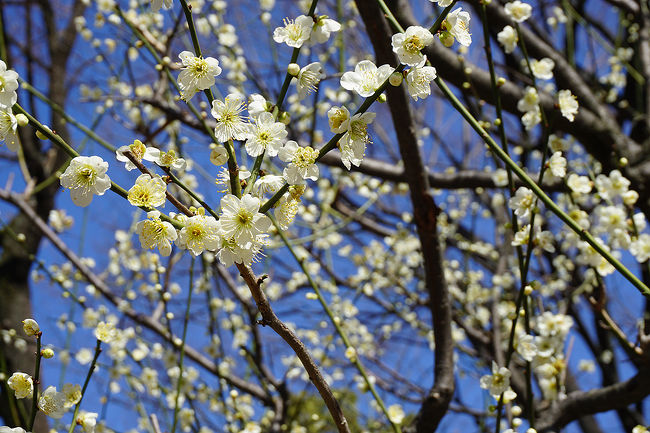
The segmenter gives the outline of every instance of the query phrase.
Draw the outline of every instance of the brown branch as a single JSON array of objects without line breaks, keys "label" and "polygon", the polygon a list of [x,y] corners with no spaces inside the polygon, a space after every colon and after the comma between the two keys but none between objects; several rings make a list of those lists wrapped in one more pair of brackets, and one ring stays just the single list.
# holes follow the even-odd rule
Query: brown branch
[{"label": "brown branch", "polygon": [[[181,212],[185,215],[191,217],[195,215],[182,203],[179,200],[166,190],[165,193],[167,200],[173,205]],[[134,156],[130,151],[126,151],[122,153],[144,174],[148,174],[152,179],[154,176],[144,165],[141,161],[137,160]]]},{"label": "brown branch", "polygon": [[542,414],[539,418],[537,429],[538,433],[548,433],[558,431],[571,422],[583,416],[623,408],[640,401],[650,394],[650,371],[646,368],[641,370],[631,379],[598,389],[587,391],[580,391],[569,394],[566,399],[560,401],[547,412]]},{"label": "brown branch", "polygon": [[324,401],[336,425],[337,429],[340,433],[350,433],[348,424],[338,402],[322,374],[303,343],[290,328],[279,319],[275,314],[266,296],[261,288],[265,276],[257,278],[248,266],[241,264],[236,264],[240,274],[248,286],[262,317],[260,324],[271,327],[293,350],[303,365],[308,374],[310,379],[317,389]]},{"label": "brown branch", "polygon": [[[386,92],[400,151],[406,170],[404,174],[409,187],[414,219],[421,245],[425,275],[425,285],[429,295],[428,303],[432,315],[435,345],[434,358],[434,384],[425,399],[411,427],[418,433],[433,432],[447,411],[455,390],[454,379],[453,340],[451,335],[452,307],[443,267],[443,257],[437,231],[437,218],[439,211],[429,190],[428,174],[420,155],[417,144],[416,129],[405,87],[389,87]],[[391,48],[391,32],[381,10],[376,2],[357,1],[356,3],[375,51],[378,64],[396,64],[395,56]]]}]

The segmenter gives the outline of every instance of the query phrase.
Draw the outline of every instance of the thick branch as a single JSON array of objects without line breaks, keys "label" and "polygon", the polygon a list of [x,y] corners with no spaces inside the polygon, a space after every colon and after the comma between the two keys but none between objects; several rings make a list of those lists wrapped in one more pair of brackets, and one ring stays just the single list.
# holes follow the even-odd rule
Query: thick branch
[{"label": "thick branch", "polygon": [[[437,216],[439,212],[429,189],[428,174],[420,155],[415,132],[416,128],[405,87],[389,87],[386,92],[400,151],[406,170],[404,174],[409,187],[415,222],[421,245],[425,275],[425,285],[429,295],[429,305],[432,315],[435,345],[434,368],[434,383],[423,403],[414,423],[415,432],[421,433],[434,431],[447,411],[454,392],[454,379],[453,340],[451,336],[452,308],[443,267],[443,257],[437,231]],[[376,2],[356,1],[357,6],[373,45],[378,64],[395,64],[396,60],[391,47],[391,32],[381,10]]]}]

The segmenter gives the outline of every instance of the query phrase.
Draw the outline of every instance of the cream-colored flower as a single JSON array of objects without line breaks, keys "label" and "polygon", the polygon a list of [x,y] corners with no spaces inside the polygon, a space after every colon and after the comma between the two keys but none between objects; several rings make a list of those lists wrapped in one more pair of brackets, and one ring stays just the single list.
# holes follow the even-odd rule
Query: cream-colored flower
[{"label": "cream-colored flower", "polygon": [[553,78],[553,71],[555,64],[553,60],[549,58],[543,58],[539,60],[535,59],[531,60],[531,67],[533,75],[538,79],[549,80]]},{"label": "cream-colored flower", "polygon": [[8,149],[14,152],[18,151],[19,143],[17,132],[17,127],[18,125],[17,120],[10,109],[0,107],[0,141],[4,141]]},{"label": "cream-colored flower", "polygon": [[224,238],[233,238],[239,244],[244,245],[254,240],[257,236],[265,233],[269,228],[271,224],[271,220],[263,214],[259,213],[260,203],[260,199],[249,194],[244,195],[241,199],[229,194],[223,197],[221,201],[222,214],[220,220]]},{"label": "cream-colored flower", "polygon": [[284,20],[284,27],[277,27],[273,33],[273,38],[276,43],[285,43],[289,46],[295,48],[299,48],[310,38],[312,29],[314,22],[312,18],[304,15],[300,15],[295,20],[287,19]]},{"label": "cream-colored flower", "polygon": [[482,376],[480,380],[480,387],[489,391],[491,395],[496,398],[498,397],[509,388],[511,372],[505,367],[498,368],[500,367],[493,360],[492,367],[492,374]]},{"label": "cream-colored flower", "polygon": [[343,133],[347,131],[349,127],[350,115],[349,110],[345,107],[333,107],[327,112],[330,129],[333,133]]},{"label": "cream-colored flower", "polygon": [[200,213],[187,219],[184,226],[179,233],[177,244],[181,247],[189,249],[192,255],[197,256],[201,254],[204,250],[214,251],[219,248],[221,241],[221,233],[220,222],[213,217]]},{"label": "cream-colored flower", "polygon": [[189,101],[197,91],[208,89],[215,84],[215,77],[221,74],[222,70],[217,59],[210,57],[196,57],[191,51],[184,51],[179,54],[183,67],[178,77],[178,83],[182,92],[182,96],[185,101]]},{"label": "cream-colored flower", "polygon": [[108,167],[107,163],[97,156],[79,156],[72,159],[65,172],[61,175],[60,180],[62,186],[71,190],[71,198],[74,203],[79,206],[84,207],[90,204],[94,195],[103,195],[111,186],[110,178],[106,174]]},{"label": "cream-colored flower", "polygon": [[65,414],[66,410],[65,404],[66,402],[66,398],[64,394],[57,391],[54,386],[50,386],[42,393],[39,399],[38,404],[39,409],[52,418],[59,419]]},{"label": "cream-colored flower", "polygon": [[433,42],[433,35],[428,29],[418,26],[409,26],[404,33],[397,33],[392,36],[392,44],[393,50],[398,56],[401,63],[411,66],[416,65],[421,62],[424,56],[421,52],[423,48],[429,45]]},{"label": "cream-colored flower", "polygon": [[521,2],[520,0],[515,0],[514,2],[506,3],[505,8],[506,14],[512,18],[515,22],[520,23],[525,21],[530,17],[532,12],[532,8],[529,4]]},{"label": "cream-colored flower", "polygon": [[163,206],[166,200],[166,182],[159,176],[152,176],[148,174],[141,174],[136,180],[135,184],[128,192],[127,199],[133,206],[153,208]]},{"label": "cream-colored flower", "polygon": [[577,114],[579,106],[576,96],[573,95],[570,90],[560,90],[558,93],[558,104],[560,108],[562,116],[566,118],[571,122],[573,122],[576,114]]},{"label": "cream-colored flower", "polygon": [[500,44],[504,46],[504,51],[507,53],[512,53],[516,47],[518,42],[518,36],[517,32],[513,27],[508,25],[504,27],[502,31],[497,34],[497,39]]},{"label": "cream-colored flower", "polygon": [[102,321],[98,323],[95,329],[95,337],[99,340],[105,343],[110,343],[114,341],[117,337],[117,330],[114,324],[110,322],[109,323]]},{"label": "cream-colored flower", "polygon": [[296,77],[296,83],[298,94],[298,99],[302,100],[310,93],[316,90],[321,80],[325,77],[322,66],[319,62],[315,62],[309,64],[301,69]]},{"label": "cream-colored flower", "polygon": [[77,418],[76,422],[80,425],[85,433],[94,433],[97,421],[98,413],[95,413],[82,411]]},{"label": "cream-colored flower", "polygon": [[75,385],[67,383],[63,387],[62,392],[65,396],[66,400],[65,407],[69,409],[81,401],[82,395],[82,391],[81,386],[77,384]]},{"label": "cream-colored flower", "polygon": [[223,101],[215,99],[212,103],[211,115],[216,119],[215,135],[219,142],[225,142],[231,139],[238,140],[244,140],[248,129],[248,125],[244,120],[241,114],[245,108],[245,102],[241,95],[235,94],[229,94]]},{"label": "cream-colored flower", "polygon": [[28,398],[32,398],[33,394],[33,381],[31,376],[25,373],[19,372],[15,372],[7,381],[8,387],[14,391],[16,399]]},{"label": "cream-colored flower", "polygon": [[131,145],[122,146],[116,150],[116,157],[118,161],[125,163],[126,170],[130,171],[137,168],[128,157],[124,155],[125,152],[129,151],[136,161],[141,162],[142,160],[151,161],[155,161],[160,155],[160,150],[152,147],[148,147],[141,141],[136,139]]},{"label": "cream-colored flower", "polygon": [[320,152],[310,147],[300,147],[295,141],[291,140],[286,143],[284,147],[280,149],[278,155],[281,160],[290,163],[284,170],[283,175],[284,179],[291,185],[304,183],[305,179],[317,180],[319,175],[319,169],[315,162]]},{"label": "cream-colored flower", "polygon": [[342,161],[345,167],[349,170],[352,165],[359,166],[365,154],[366,144],[370,142],[370,138],[367,131],[368,124],[374,121],[376,114],[367,112],[355,114],[349,121],[349,126],[347,131],[338,143]]},{"label": "cream-colored flower", "polygon": [[147,212],[148,219],[139,222],[136,226],[136,232],[139,236],[141,247],[148,249],[158,248],[162,256],[169,256],[171,252],[171,242],[177,239],[178,235],[176,230],[171,223],[160,220],[160,212],[156,211]]},{"label": "cream-colored flower", "polygon": [[347,90],[354,91],[363,97],[367,97],[372,96],[375,92],[391,74],[394,68],[387,64],[378,67],[371,61],[367,60],[363,60],[356,65],[354,71],[345,72],[340,79],[341,86]]},{"label": "cream-colored flower", "polygon": [[407,88],[412,98],[417,101],[419,97],[423,99],[431,95],[431,87],[430,83],[436,78],[436,69],[431,66],[425,66],[426,56],[424,61],[409,69],[408,73],[406,77]]}]

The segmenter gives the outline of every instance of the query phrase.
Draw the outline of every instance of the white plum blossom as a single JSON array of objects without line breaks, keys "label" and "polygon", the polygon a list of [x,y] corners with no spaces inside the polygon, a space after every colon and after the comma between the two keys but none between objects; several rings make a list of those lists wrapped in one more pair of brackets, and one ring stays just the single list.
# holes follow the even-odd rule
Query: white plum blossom
[{"label": "white plum blossom", "polygon": [[549,80],[553,78],[553,71],[555,64],[553,60],[549,58],[543,58],[539,60],[535,59],[531,60],[531,66],[532,72],[535,78],[546,80]]},{"label": "white plum blossom", "polygon": [[532,8],[529,4],[521,2],[520,0],[516,0],[513,2],[507,3],[505,6],[505,11],[508,16],[512,18],[514,22],[520,23],[526,21],[530,17],[532,12]]},{"label": "white plum blossom", "polygon": [[320,81],[325,77],[322,66],[319,62],[315,62],[309,64],[301,69],[296,77],[296,82],[298,94],[298,99],[302,100],[310,93],[316,90]]},{"label": "white plum blossom", "polygon": [[349,127],[350,118],[350,114],[347,108],[342,106],[343,107],[333,107],[327,112],[328,117],[328,121],[330,128],[332,132],[337,134],[346,132]]},{"label": "white plum blossom", "polygon": [[573,95],[570,90],[560,90],[558,93],[558,104],[560,108],[562,116],[566,118],[571,122],[573,122],[576,114],[577,114],[579,106],[576,96]]},{"label": "white plum blossom", "polygon": [[176,153],[174,149],[170,149],[169,151],[165,152],[161,151],[158,156],[153,161],[158,165],[162,167],[168,167],[175,170],[183,170],[186,165],[185,159],[176,156]]},{"label": "white plum blossom", "polygon": [[0,107],[0,141],[4,141],[10,151],[16,152],[18,151],[19,143],[17,132],[17,127],[18,125],[17,120],[10,108],[4,108]]},{"label": "white plum blossom", "polygon": [[516,215],[522,219],[526,219],[530,216],[534,206],[535,202],[535,195],[529,188],[525,187],[519,187],[516,192],[514,196],[510,198],[509,203],[510,207],[514,210],[515,215]]},{"label": "white plum blossom", "polygon": [[[283,176],[271,175],[264,175],[257,180],[254,184],[251,190],[251,194],[262,199],[265,194],[271,194],[276,192],[285,184],[285,180]],[[282,150],[280,148],[279,156]]]},{"label": "white plum blossom", "polygon": [[407,89],[412,98],[417,101],[419,97],[423,99],[431,95],[431,88],[430,84],[436,77],[436,69],[431,66],[425,66],[426,58],[425,56],[425,60],[419,64],[409,69],[408,73],[406,76]]},{"label": "white plum blossom", "polygon": [[392,44],[393,50],[398,56],[401,63],[411,66],[419,64],[425,56],[420,51],[433,42],[433,35],[428,29],[418,26],[409,26],[404,33],[397,33],[392,36]]},{"label": "white plum blossom", "polygon": [[0,107],[9,109],[17,102],[17,95],[16,91],[19,87],[18,80],[18,74],[14,71],[10,69],[8,70],[5,62],[0,60]]},{"label": "white plum blossom", "polygon": [[252,94],[249,98],[248,108],[248,112],[251,119],[255,119],[262,113],[267,111],[268,105],[267,101],[262,95],[258,94]]},{"label": "white plum blossom", "polygon": [[502,31],[497,34],[497,39],[499,43],[503,45],[505,53],[512,53],[516,47],[518,42],[518,35],[516,31],[513,27],[508,25],[504,27]]},{"label": "white plum blossom", "polygon": [[269,228],[271,224],[271,220],[265,215],[259,213],[260,203],[260,199],[247,193],[240,199],[233,195],[226,195],[222,198],[221,203],[222,214],[220,220],[223,236],[225,238],[234,238],[235,242],[241,245],[254,241],[258,235],[264,234]]},{"label": "white plum blossom", "polygon": [[111,183],[110,179],[106,173],[109,165],[98,156],[79,156],[72,159],[69,165],[60,178],[61,185],[66,188],[71,190],[71,200],[78,206],[84,207],[90,204],[94,195],[102,195],[111,187]]},{"label": "white plum blossom", "polygon": [[612,200],[618,197],[623,197],[628,191],[631,181],[624,177],[619,170],[612,170],[608,176],[601,174],[598,175],[595,180],[595,184],[599,194],[604,199]]},{"label": "white plum blossom", "polygon": [[211,114],[216,119],[215,136],[221,142],[225,142],[231,139],[238,140],[243,140],[247,138],[248,126],[241,115],[245,108],[245,103],[243,97],[238,94],[230,94],[222,101],[217,99],[213,100]]},{"label": "white plum blossom", "polygon": [[314,21],[310,16],[300,15],[295,20],[287,19],[284,20],[284,27],[277,27],[273,33],[273,38],[276,43],[285,43],[289,46],[295,48],[299,48],[310,38]]},{"label": "white plum blossom", "polygon": [[127,199],[133,206],[154,208],[157,207],[164,206],[166,199],[166,183],[160,176],[156,175],[153,177],[149,174],[141,174],[136,180],[135,184],[128,192]]},{"label": "white plum blossom", "polygon": [[575,193],[584,194],[588,194],[592,189],[593,184],[591,180],[586,176],[580,176],[575,173],[569,175],[567,182],[567,186]]},{"label": "white plum blossom", "polygon": [[160,220],[160,211],[151,211],[147,213],[147,220],[140,221],[136,226],[136,234],[138,234],[140,242],[142,248],[149,249],[158,248],[162,256],[169,256],[171,252],[171,242],[177,239],[178,235],[176,230],[170,222]]},{"label": "white plum blossom", "polygon": [[81,426],[84,433],[94,433],[97,421],[98,413],[89,412],[81,411],[76,421]]},{"label": "white plum blossom", "polygon": [[136,139],[131,145],[122,146],[116,150],[116,159],[121,162],[124,162],[126,170],[130,171],[138,167],[125,155],[125,152],[129,152],[138,163],[144,160],[154,162],[160,155],[160,150],[153,147],[148,147],[141,141]]},{"label": "white plum blossom", "polygon": [[524,91],[524,95],[522,99],[519,100],[517,104],[517,108],[519,111],[526,112],[538,109],[538,103],[539,99],[537,91],[533,86],[527,86]]},{"label": "white plum blossom", "polygon": [[323,43],[327,42],[332,32],[338,32],[341,28],[341,24],[334,20],[328,17],[323,15],[316,18],[316,21],[313,26],[310,37],[309,41],[313,44],[319,43]]},{"label": "white plum blossom", "polygon": [[[449,13],[443,24],[443,28],[460,44],[467,47],[471,45],[471,36],[469,29],[470,14],[467,12],[462,10],[462,8],[459,8]],[[446,46],[451,46],[453,40],[449,44],[442,35],[441,39]]]},{"label": "white plum blossom", "polygon": [[353,91],[364,97],[372,96],[382,83],[386,81],[393,71],[393,68],[387,64],[378,67],[371,61],[367,60],[363,60],[356,65],[354,71],[345,72],[340,79],[341,86],[347,90]]},{"label": "white plum blossom", "polygon": [[38,402],[38,406],[41,411],[52,418],[57,419],[62,418],[66,410],[65,404],[66,400],[64,393],[58,392],[54,386],[50,386],[40,395]]},{"label": "white plum blossom", "polygon": [[300,147],[295,141],[290,140],[279,151],[278,155],[281,160],[290,163],[284,170],[283,175],[284,179],[291,185],[302,184],[307,179],[314,181],[318,179],[319,173],[319,169],[315,162],[320,152],[310,147]]},{"label": "white plum blossom", "polygon": [[11,375],[7,381],[7,384],[10,389],[14,391],[15,399],[32,398],[34,386],[33,385],[33,380],[31,376],[25,373],[20,372],[16,372]]},{"label": "white plum blossom", "polygon": [[288,135],[284,124],[279,122],[275,122],[273,115],[268,112],[262,112],[257,118],[254,124],[251,124],[247,133],[247,139],[245,147],[248,154],[253,157],[258,156],[265,152],[270,156],[276,156],[283,143],[284,138]]},{"label": "white plum blossom", "polygon": [[71,227],[74,222],[74,218],[73,218],[65,212],[65,209],[52,209],[49,214],[47,219],[47,223],[58,233],[62,233]]},{"label": "white plum blossom", "polygon": [[480,380],[480,387],[488,390],[493,397],[497,398],[509,388],[511,372],[505,367],[499,367],[493,360],[492,365],[492,374],[482,376]]},{"label": "white plum blossom", "polygon": [[527,112],[523,115],[521,119],[524,126],[526,130],[530,130],[541,122],[541,112],[538,106],[532,110]]},{"label": "white plum blossom", "polygon": [[178,234],[178,246],[184,248],[188,248],[193,256],[198,256],[206,250],[213,251],[217,250],[220,246],[221,242],[221,229],[220,222],[213,217],[200,213],[188,218],[184,221],[185,225]]},{"label": "white plum blossom", "polygon": [[561,152],[558,151],[553,153],[549,160],[548,164],[552,174],[555,177],[564,178],[566,175],[567,160],[563,157]]},{"label": "white plum blossom", "polygon": [[338,143],[342,161],[345,167],[350,171],[351,165],[359,166],[365,154],[366,145],[370,140],[367,131],[367,126],[374,121],[376,113],[357,113],[350,119],[347,131]]},{"label": "white plum blossom", "polygon": [[631,254],[634,256],[639,263],[643,263],[650,258],[650,235],[645,233],[638,236],[638,238],[631,242],[630,249]]},{"label": "white plum blossom", "polygon": [[189,101],[197,91],[208,89],[215,84],[215,77],[221,74],[222,70],[217,59],[210,57],[196,57],[191,51],[184,51],[179,54],[183,67],[178,77],[178,83],[182,92],[182,96],[185,101]]}]

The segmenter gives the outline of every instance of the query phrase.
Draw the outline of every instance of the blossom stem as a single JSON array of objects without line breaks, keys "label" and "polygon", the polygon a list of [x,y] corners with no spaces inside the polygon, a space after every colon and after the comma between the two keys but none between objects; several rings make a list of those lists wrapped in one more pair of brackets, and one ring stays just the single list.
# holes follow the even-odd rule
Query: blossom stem
[{"label": "blossom stem", "polygon": [[37,405],[38,399],[39,382],[40,372],[40,365],[42,356],[41,354],[42,332],[39,331],[37,334],[36,347],[36,353],[35,370],[33,378],[33,390],[32,403],[31,414],[28,431],[33,431],[33,428],[37,411],[38,411]]},{"label": "blossom stem", "polygon": [[218,220],[219,218],[218,214],[204,201],[199,198],[197,194],[193,191],[184,183],[180,179],[174,175],[168,167],[160,167],[172,181],[175,184],[181,188],[195,200],[214,217]]},{"label": "blossom stem", "polygon": [[[340,320],[337,318],[329,307],[318,286],[312,277],[306,266],[305,260],[300,259],[293,248],[286,235],[278,224],[274,216],[269,213],[269,217],[275,226],[280,237],[292,256],[300,266],[308,281],[310,286],[314,291],[322,307],[343,343],[346,349],[351,348],[356,350],[348,338],[340,324]],[[383,401],[378,393],[358,355],[356,355],[351,361],[355,366],[363,378],[366,385],[380,408],[385,415],[392,427],[394,433],[402,433],[399,425],[393,422]]]},{"label": "blossom stem", "polygon": [[190,309],[194,284],[194,273],[195,257],[192,255],[189,273],[189,290],[185,313],[183,327],[182,339],[180,345],[179,372],[176,389],[173,423],[172,426],[171,433],[175,433],[178,420],[180,396],[182,384],[182,380],[185,352],[185,345],[190,315]]},{"label": "blossom stem", "polygon": [[83,398],[85,394],[92,375],[96,367],[97,361],[100,354],[102,350],[101,347],[101,340],[97,339],[96,344],[94,356],[82,387],[81,395],[80,399],[75,406],[71,423],[68,433],[72,433],[76,425],[76,418],[78,414],[81,404]]}]

